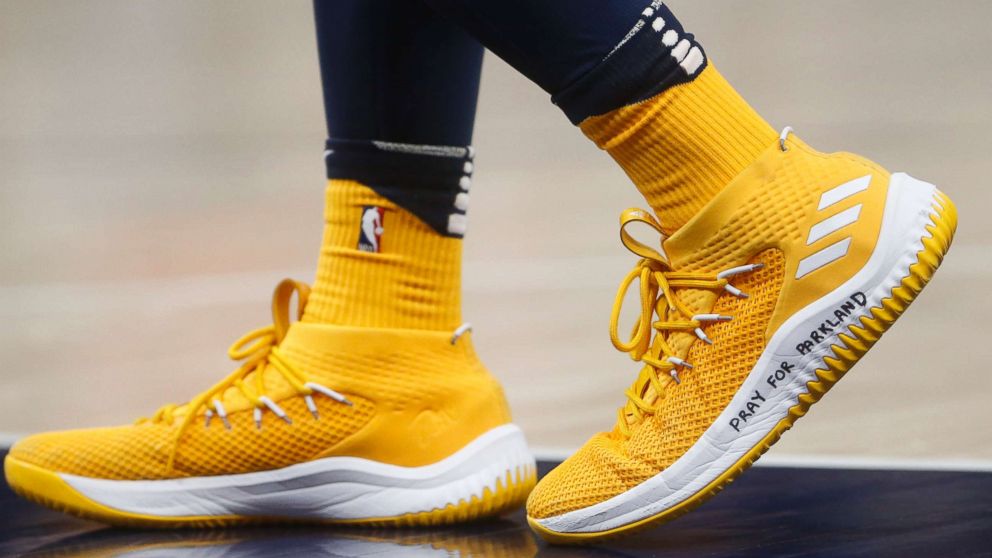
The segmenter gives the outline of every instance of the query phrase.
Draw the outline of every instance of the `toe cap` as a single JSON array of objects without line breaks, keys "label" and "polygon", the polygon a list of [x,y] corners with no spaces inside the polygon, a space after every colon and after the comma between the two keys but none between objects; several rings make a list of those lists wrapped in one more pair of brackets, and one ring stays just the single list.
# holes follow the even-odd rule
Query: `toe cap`
[{"label": "toe cap", "polygon": [[534,519],[542,519],[556,516],[593,505],[611,498],[637,485],[656,473],[653,468],[626,455],[621,438],[615,435],[603,433],[592,438],[577,452],[543,478],[528,498],[527,507],[528,516]]},{"label": "toe cap", "polygon": [[150,479],[162,478],[166,474],[169,440],[167,429],[155,425],[133,426],[52,432],[29,436],[16,442],[8,454],[13,459],[54,472],[88,477],[121,480]]}]

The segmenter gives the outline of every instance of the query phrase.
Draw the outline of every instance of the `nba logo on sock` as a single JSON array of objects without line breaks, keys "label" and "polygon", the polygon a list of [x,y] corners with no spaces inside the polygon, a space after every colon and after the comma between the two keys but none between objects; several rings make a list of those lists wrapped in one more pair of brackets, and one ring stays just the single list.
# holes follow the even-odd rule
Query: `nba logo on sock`
[{"label": "nba logo on sock", "polygon": [[383,220],[385,212],[384,208],[376,206],[364,206],[362,215],[358,245],[358,250],[375,253],[379,253],[381,248],[381,237],[383,233]]}]

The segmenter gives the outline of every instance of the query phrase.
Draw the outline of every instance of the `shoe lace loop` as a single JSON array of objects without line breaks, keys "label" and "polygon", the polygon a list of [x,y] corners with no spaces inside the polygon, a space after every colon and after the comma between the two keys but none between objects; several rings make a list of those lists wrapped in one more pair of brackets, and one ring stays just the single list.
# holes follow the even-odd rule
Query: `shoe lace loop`
[{"label": "shoe lace loop", "polygon": [[[252,405],[256,426],[260,428],[263,408],[267,408],[284,421],[291,424],[292,420],[279,405],[266,395],[264,371],[268,368],[277,372],[297,393],[305,398],[308,409],[315,418],[319,418],[312,396],[318,393],[350,406],[351,402],[341,394],[317,383],[307,381],[304,374],[281,351],[279,346],[288,332],[290,323],[290,307],[293,296],[297,294],[296,320],[301,319],[311,289],[307,284],[289,279],[283,279],[274,290],[272,304],[273,324],[250,331],[231,345],[227,353],[232,360],[241,362],[240,366],[225,378],[184,405],[169,404],[162,407],[150,418],[152,422],[165,422],[172,424],[182,408],[181,422],[175,433],[175,443],[192,422],[200,409],[205,408],[206,424],[210,423],[214,415],[219,416],[225,427],[231,429],[226,410],[222,402],[223,394],[230,388],[236,388]],[[172,468],[177,444],[173,443],[168,465]]]},{"label": "shoe lace loop", "polygon": [[[622,212],[620,220],[620,233],[622,245],[641,258],[619,285],[611,314],[610,327],[611,342],[618,350],[629,354],[633,360],[644,364],[636,382],[626,391],[627,403],[618,410],[618,428],[625,437],[630,435],[630,425],[646,415],[655,413],[664,391],[673,384],[681,384],[680,371],[693,369],[693,365],[680,358],[669,342],[669,335],[674,332],[689,332],[708,344],[713,344],[703,330],[707,323],[732,320],[732,316],[713,314],[696,314],[677,294],[678,289],[696,289],[728,292],[735,296],[746,298],[747,294],[729,284],[729,277],[759,269],[762,264],[745,265],[716,274],[678,272],[673,269],[669,260],[658,251],[636,240],[626,229],[636,223],[647,225],[662,236],[663,232],[657,220],[645,210],[633,208]],[[640,311],[629,338],[623,341],[619,333],[619,321],[625,297],[635,281],[639,284]]]}]

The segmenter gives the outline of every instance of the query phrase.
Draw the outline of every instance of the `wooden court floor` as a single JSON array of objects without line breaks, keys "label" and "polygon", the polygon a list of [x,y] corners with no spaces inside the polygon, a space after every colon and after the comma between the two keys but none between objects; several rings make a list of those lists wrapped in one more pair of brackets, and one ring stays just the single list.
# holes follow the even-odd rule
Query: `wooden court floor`
[{"label": "wooden court floor", "polygon": [[[310,526],[281,526],[215,530],[133,530],[108,528],[47,510],[15,497],[0,481],[0,556],[41,557],[213,557],[217,556],[314,557],[481,557],[492,558],[697,557],[844,557],[901,558],[908,556],[938,556],[946,558],[989,557],[988,533],[992,528],[992,471],[856,469],[758,466],[741,477],[710,502],[678,520],[629,537],[586,547],[551,547],[536,538],[527,527],[522,511],[499,519],[452,527],[431,529],[346,529]],[[542,475],[556,463],[545,461],[538,464]]]},{"label": "wooden court floor", "polygon": [[[48,429],[128,422],[170,401],[184,401],[232,369],[225,348],[245,331],[266,323],[270,288],[285,275],[311,280],[321,225],[323,124],[309,2],[205,2],[190,0],[138,5],[122,0],[74,2],[11,0],[0,3],[0,417],[0,431],[9,436]],[[992,139],[990,2],[695,0],[670,3],[730,79],[775,126],[793,125],[801,136],[824,150],[849,149],[938,184],[958,203],[961,221],[955,246],[931,286],[877,348],[773,450],[770,458],[836,456],[992,461],[992,344],[988,340],[992,301],[992,230],[989,149]],[[614,289],[634,261],[617,243],[616,218],[623,208],[643,203],[615,165],[573,129],[542,93],[492,56],[486,59],[476,135],[477,169],[465,256],[464,304],[481,356],[504,382],[517,418],[534,446],[547,452],[574,448],[595,431],[608,428],[637,369],[610,345],[606,330]]]}]

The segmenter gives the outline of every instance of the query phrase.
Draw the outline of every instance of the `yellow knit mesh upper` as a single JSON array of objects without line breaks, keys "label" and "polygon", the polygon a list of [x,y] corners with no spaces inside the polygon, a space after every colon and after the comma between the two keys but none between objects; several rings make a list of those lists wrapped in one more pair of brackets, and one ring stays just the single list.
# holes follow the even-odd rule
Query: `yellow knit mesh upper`
[{"label": "yellow knit mesh upper", "polygon": [[736,316],[734,321],[710,324],[705,331],[714,342],[712,347],[701,342],[693,344],[686,359],[694,365],[693,370],[683,372],[681,384],[668,383],[660,409],[635,426],[628,440],[616,430],[594,436],[581,449],[543,479],[528,501],[528,515],[537,518],[554,516],[601,502],[630,489],[665,469],[693,445],[728,404],[758,359],[765,346],[764,333],[781,289],[785,259],[779,250],[765,250],[751,261],[765,263],[765,268],[735,278],[734,284],[750,295],[746,300],[728,295],[719,297],[712,312]]},{"label": "yellow knit mesh upper", "polygon": [[714,341],[712,346],[700,342],[692,345],[686,359],[694,365],[694,370],[686,373],[681,383],[666,398],[661,410],[647,426],[633,436],[630,450],[633,458],[650,463],[657,472],[666,468],[685,452],[714,421],[733,397],[765,349],[765,332],[781,290],[786,262],[781,252],[773,249],[759,253],[752,261],[764,263],[764,268],[735,278],[734,284],[750,296],[746,299],[726,295],[719,298],[713,308],[714,313],[734,316],[733,321],[713,323],[706,328],[706,333]]},{"label": "yellow knit mesh upper", "polygon": [[171,446],[170,439],[171,430],[167,425],[146,423],[141,425],[89,429],[48,433],[31,436],[17,442],[11,451],[11,455],[22,461],[51,470],[82,476],[117,480],[132,479],[162,479]]},{"label": "yellow knit mesh upper", "polygon": [[208,427],[193,426],[183,436],[176,459],[176,469],[190,476],[204,476],[241,473],[273,469],[311,460],[363,426],[374,413],[374,405],[366,399],[353,395],[348,398],[355,404],[349,409],[325,397],[316,397],[314,402],[321,417],[319,421],[312,416],[300,396],[287,399],[280,404],[293,421],[290,425],[271,413],[264,413],[261,431],[256,426],[250,413],[242,412],[230,417],[231,431],[227,430],[219,419],[214,418]]},{"label": "yellow knit mesh upper", "polygon": [[335,454],[363,457],[405,466],[422,466],[447,456],[486,431],[511,420],[501,388],[476,358],[467,335],[451,346],[450,335],[381,330],[345,329],[296,323],[280,348],[313,380],[339,391],[354,404],[349,407],[318,394],[313,397],[320,417],[317,421],[304,404],[303,398],[289,390],[270,369],[265,372],[269,394],[293,421],[289,425],[267,409],[262,414],[262,428],[256,428],[251,409],[233,393],[226,394],[230,431],[215,414],[208,425],[202,409],[179,439],[173,471],[168,469],[167,460],[180,420],[173,423],[144,421],[134,425],[39,434],[19,441],[10,454],[22,461],[56,471],[91,477],[121,480],[155,479],[242,473],[278,468]]},{"label": "yellow knit mesh upper", "polygon": [[321,452],[356,430],[370,418],[373,408],[367,400],[358,399],[354,409],[343,411],[340,404],[318,398],[315,403],[323,414],[323,421],[314,421],[300,397],[282,402],[283,408],[296,420],[290,426],[270,413],[263,415],[263,429],[257,429],[249,412],[233,413],[229,417],[232,428],[229,432],[216,417],[209,427],[204,427],[205,419],[199,420],[185,433],[178,447],[175,470],[167,469],[167,462],[177,424],[170,425],[147,422],[135,425],[48,433],[29,437],[17,443],[12,453],[18,459],[50,470],[82,476],[115,480],[145,480],[242,473],[277,468],[313,459]]},{"label": "yellow knit mesh upper", "polygon": [[[22,461],[56,471],[91,477],[121,480],[155,479],[232,474],[272,469],[331,455],[353,455],[406,466],[421,466],[443,458],[486,431],[511,420],[501,388],[480,363],[471,349],[467,335],[452,347],[447,334],[420,338],[396,329],[383,340],[374,331],[348,330],[344,340],[334,341],[342,334],[333,327],[294,324],[281,348],[312,380],[342,392],[354,405],[349,407],[318,394],[313,397],[320,419],[316,420],[305,405],[302,397],[289,391],[285,384],[267,378],[276,374],[266,371],[269,394],[293,421],[289,425],[267,409],[262,414],[262,428],[256,428],[251,408],[233,394],[227,394],[229,431],[215,414],[208,425],[202,409],[179,438],[173,471],[166,466],[179,422],[144,422],[127,426],[48,433],[28,437],[15,445],[10,454]],[[315,332],[315,336],[298,336],[299,328]]]}]

